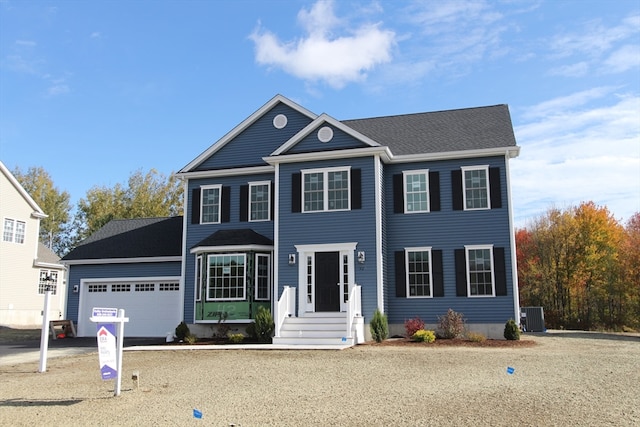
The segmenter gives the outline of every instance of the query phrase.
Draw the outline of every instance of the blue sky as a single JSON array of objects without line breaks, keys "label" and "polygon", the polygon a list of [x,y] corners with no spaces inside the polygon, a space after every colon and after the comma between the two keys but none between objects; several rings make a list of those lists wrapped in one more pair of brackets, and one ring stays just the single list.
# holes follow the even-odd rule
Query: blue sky
[{"label": "blue sky", "polygon": [[180,169],[275,95],[282,94],[317,114],[324,112],[339,120],[501,104],[509,105],[521,155],[510,162],[516,226],[523,226],[552,206],[563,208],[590,200],[609,209],[616,218],[624,221],[640,209],[640,3],[636,0],[598,1],[521,1],[517,0],[413,1],[51,1],[0,0],[0,158],[9,169],[42,166],[50,173],[57,188],[70,192],[73,205],[92,187],[125,183],[132,171],[155,169],[167,175]]}]

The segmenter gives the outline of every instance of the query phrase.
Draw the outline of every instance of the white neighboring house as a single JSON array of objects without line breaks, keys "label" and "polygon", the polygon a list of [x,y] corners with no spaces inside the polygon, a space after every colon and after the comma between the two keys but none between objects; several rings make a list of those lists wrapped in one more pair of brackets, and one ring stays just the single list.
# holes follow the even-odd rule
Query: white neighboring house
[{"label": "white neighboring house", "polygon": [[0,163],[0,217],[2,221],[2,237],[0,241],[0,326],[19,328],[38,328],[42,326],[45,289],[47,285],[51,285],[51,292],[49,316],[51,320],[58,320],[63,318],[65,311],[66,292],[64,266],[59,263],[59,258],[48,248],[39,242],[40,220],[47,216],[1,161]]}]

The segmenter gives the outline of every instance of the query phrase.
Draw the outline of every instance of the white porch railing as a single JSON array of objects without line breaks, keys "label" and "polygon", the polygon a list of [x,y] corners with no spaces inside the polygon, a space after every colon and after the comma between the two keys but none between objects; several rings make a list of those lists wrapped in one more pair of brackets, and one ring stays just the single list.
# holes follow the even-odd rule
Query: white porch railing
[{"label": "white porch railing", "polygon": [[361,286],[356,284],[355,284],[350,291],[348,300],[347,305],[346,333],[346,337],[353,338],[353,331],[354,319],[361,316]]},{"label": "white porch railing", "polygon": [[275,330],[275,337],[280,337],[280,332],[285,319],[286,318],[294,314],[295,310],[295,300],[296,288],[285,286],[284,285],[282,294],[276,305],[275,310],[274,316]]}]

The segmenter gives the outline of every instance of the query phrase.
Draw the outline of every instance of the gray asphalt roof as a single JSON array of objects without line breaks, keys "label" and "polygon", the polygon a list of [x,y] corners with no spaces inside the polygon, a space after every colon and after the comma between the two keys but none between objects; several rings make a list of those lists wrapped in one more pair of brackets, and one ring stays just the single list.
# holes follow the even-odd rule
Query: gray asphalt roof
[{"label": "gray asphalt roof", "polygon": [[81,243],[67,255],[63,257],[62,261],[93,259],[181,256],[183,216],[171,217],[112,220]]},{"label": "gray asphalt roof", "polygon": [[492,106],[431,112],[340,121],[341,122],[384,146],[388,146],[394,155],[405,155],[508,147],[516,145],[508,106],[503,104]]},{"label": "gray asphalt roof", "polygon": [[231,229],[227,230],[219,230],[214,233],[192,247],[218,246],[243,246],[252,245],[273,246],[273,241],[270,239],[250,229]]}]

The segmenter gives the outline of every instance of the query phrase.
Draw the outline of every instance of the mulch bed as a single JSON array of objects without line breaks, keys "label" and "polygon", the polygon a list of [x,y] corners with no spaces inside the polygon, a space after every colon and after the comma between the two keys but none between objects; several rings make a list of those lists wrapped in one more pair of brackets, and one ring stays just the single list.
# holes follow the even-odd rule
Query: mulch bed
[{"label": "mulch bed", "polygon": [[362,345],[383,346],[401,346],[424,347],[450,347],[452,346],[502,348],[518,348],[523,347],[527,348],[537,345],[533,340],[507,340],[487,339],[481,342],[475,342],[463,338],[449,339],[437,339],[432,343],[416,342],[406,338],[391,338],[379,343],[372,341],[367,342]]}]

